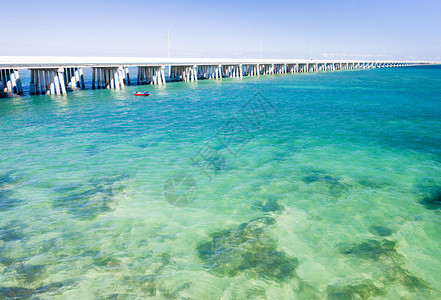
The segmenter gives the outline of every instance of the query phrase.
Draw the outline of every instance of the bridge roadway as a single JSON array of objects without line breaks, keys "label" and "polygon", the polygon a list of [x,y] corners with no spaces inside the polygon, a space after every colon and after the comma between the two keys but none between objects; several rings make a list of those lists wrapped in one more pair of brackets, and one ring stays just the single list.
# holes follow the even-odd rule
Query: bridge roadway
[{"label": "bridge roadway", "polygon": [[83,71],[86,67],[92,69],[92,88],[123,89],[125,85],[131,85],[129,67],[138,67],[137,84],[147,84],[162,85],[166,83],[165,69],[168,65],[169,71],[166,81],[196,81],[202,79],[243,78],[243,76],[257,76],[290,73],[298,73],[375,68],[400,67],[430,64],[437,64],[441,62],[419,61],[388,61],[366,60],[319,60],[285,59],[253,59],[201,58],[170,58],[114,57],[56,57],[34,56],[0,56],[0,92],[6,95],[23,94],[23,89],[19,71],[30,70],[30,94],[39,94],[64,95],[69,91],[85,88]]}]

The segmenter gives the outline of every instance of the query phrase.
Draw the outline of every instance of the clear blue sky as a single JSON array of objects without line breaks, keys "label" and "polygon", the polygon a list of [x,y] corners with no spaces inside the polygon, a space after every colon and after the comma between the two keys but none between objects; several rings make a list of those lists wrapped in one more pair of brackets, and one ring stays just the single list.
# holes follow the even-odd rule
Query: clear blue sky
[{"label": "clear blue sky", "polygon": [[87,56],[140,56],[167,57],[167,31],[170,30],[172,57],[259,57],[261,39],[263,43],[263,58],[326,58],[352,58],[441,59],[441,0],[358,0],[258,1],[227,0],[223,1],[163,1],[111,0],[105,1],[65,0],[34,0],[12,1],[0,0],[2,33],[0,44],[0,55],[52,55]]}]

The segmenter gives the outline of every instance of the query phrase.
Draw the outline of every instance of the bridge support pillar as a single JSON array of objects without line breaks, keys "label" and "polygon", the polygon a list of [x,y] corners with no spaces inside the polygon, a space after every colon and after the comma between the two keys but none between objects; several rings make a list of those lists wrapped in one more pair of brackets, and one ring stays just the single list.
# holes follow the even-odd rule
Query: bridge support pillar
[{"label": "bridge support pillar", "polygon": [[30,95],[37,94],[62,95],[66,94],[65,84],[64,77],[64,72],[63,68],[48,68],[44,69],[31,69],[30,88]]},{"label": "bridge support pillar", "polygon": [[63,80],[65,84],[65,87],[69,87],[72,90],[79,89],[77,88],[85,89],[84,78],[83,72],[82,68],[76,67],[66,67],[65,66],[63,74],[64,73]]},{"label": "bridge support pillar", "polygon": [[[138,69],[138,84],[164,85],[166,84],[165,77],[165,66],[139,66]],[[173,67],[172,70],[171,75],[173,72]]]},{"label": "bridge support pillar", "polygon": [[216,68],[216,79],[222,79],[223,75],[222,70],[222,65],[218,65]]},{"label": "bridge support pillar", "polygon": [[197,65],[195,65],[191,67],[190,72],[190,78],[191,82],[197,82],[197,78],[198,74],[197,72],[198,70]]},{"label": "bridge support pillar", "polygon": [[23,90],[21,80],[17,69],[0,69],[0,92],[2,92],[10,95],[15,94],[19,95],[23,94]]},{"label": "bridge support pillar", "polygon": [[110,67],[92,67],[92,89],[98,88],[99,89],[103,88],[120,90],[118,89],[124,89],[125,85],[124,84],[124,67],[119,67],[114,66]]}]

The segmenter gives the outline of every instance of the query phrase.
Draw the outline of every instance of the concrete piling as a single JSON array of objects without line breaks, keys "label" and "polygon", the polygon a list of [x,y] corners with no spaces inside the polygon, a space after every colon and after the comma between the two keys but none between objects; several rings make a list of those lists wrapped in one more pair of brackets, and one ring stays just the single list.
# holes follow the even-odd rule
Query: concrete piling
[{"label": "concrete piling", "polygon": [[[138,76],[137,83],[139,84],[164,85],[166,84],[165,75],[165,66],[139,66],[138,69]],[[173,72],[170,73],[173,74]]]},{"label": "concrete piling", "polygon": [[0,69],[0,92],[4,93],[8,95],[12,95],[14,94],[19,95],[23,94],[23,90],[21,81],[18,70],[16,69],[11,69],[7,68],[9,69]]},{"label": "concrete piling", "polygon": [[[65,74],[63,68],[50,68],[46,69],[31,69],[30,86],[30,95],[38,94],[61,95],[65,95],[66,93],[64,78]],[[17,78],[16,76],[17,91],[21,90],[22,93],[21,82],[17,83]]]},{"label": "concrete piling", "polygon": [[[103,88],[120,90],[118,89],[124,89],[124,82],[123,77],[124,67],[120,66],[113,66],[111,67],[92,67],[92,89],[101,89]],[[83,86],[83,81],[81,81],[81,86]],[[82,73],[82,71],[79,71],[80,76]]]}]

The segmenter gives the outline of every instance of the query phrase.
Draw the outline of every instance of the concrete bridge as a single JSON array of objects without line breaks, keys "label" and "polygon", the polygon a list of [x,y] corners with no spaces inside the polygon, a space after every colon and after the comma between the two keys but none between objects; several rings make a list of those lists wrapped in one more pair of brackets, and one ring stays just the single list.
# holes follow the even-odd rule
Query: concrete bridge
[{"label": "concrete bridge", "polygon": [[8,57],[0,57],[0,92],[8,95],[23,94],[23,88],[19,73],[25,70],[30,70],[30,94],[64,95],[69,91],[85,88],[83,68],[92,68],[92,88],[122,89],[131,83],[129,71],[129,67],[138,67],[136,84],[145,84],[162,85],[166,84],[166,78],[165,71],[167,66],[169,71],[168,81],[179,81],[192,82],[203,79],[242,78],[246,76],[255,76],[294,73],[321,72],[343,70],[400,67],[430,64],[439,64],[439,62],[403,61],[334,60],[295,60],[273,59],[215,59],[127,58],[97,57]]}]

